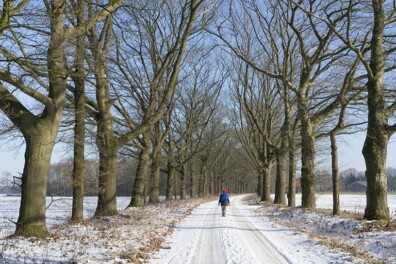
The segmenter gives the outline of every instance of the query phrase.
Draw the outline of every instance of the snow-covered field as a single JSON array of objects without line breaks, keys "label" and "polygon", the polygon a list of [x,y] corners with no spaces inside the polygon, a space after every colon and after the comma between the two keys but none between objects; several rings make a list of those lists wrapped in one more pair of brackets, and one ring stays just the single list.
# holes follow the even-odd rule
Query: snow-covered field
[{"label": "snow-covered field", "polygon": [[[396,231],[366,230],[361,221],[308,212],[298,208],[279,208],[274,206],[248,205],[242,201],[243,196],[231,197],[232,201],[228,216],[222,220],[216,201],[208,202],[201,200],[178,201],[147,206],[143,208],[126,208],[130,201],[130,197],[117,197],[119,216],[90,219],[96,209],[96,197],[87,197],[85,201],[85,223],[73,226],[66,224],[71,214],[71,198],[60,198],[48,199],[47,224],[52,237],[45,239],[6,238],[13,233],[18,216],[19,197],[10,197],[0,196],[0,263],[20,264],[25,263],[138,263],[148,262],[157,263],[198,263],[209,256],[214,258],[215,263],[273,263],[274,259],[280,259],[277,263],[396,263]],[[341,210],[347,210],[353,213],[363,213],[365,206],[365,195],[341,195]],[[317,195],[317,208],[332,208],[332,195]],[[389,195],[388,202],[393,218],[396,213],[396,195]],[[263,247],[272,252],[272,260],[266,259],[258,253]],[[222,238],[216,244],[217,238]]]},{"label": "snow-covered field", "polygon": [[[364,213],[366,205],[366,195],[340,194],[340,208],[342,211],[346,211],[354,213]],[[317,208],[332,209],[333,205],[332,195],[328,194],[317,194],[316,199]],[[392,219],[396,220],[396,195],[388,195],[388,205],[390,213]],[[296,205],[301,207],[301,194],[296,194]]]},{"label": "snow-covered field", "polygon": [[[17,222],[19,213],[20,197],[16,196],[10,196],[0,195],[0,229],[1,231],[0,238],[11,235],[15,229],[13,222]],[[46,222],[49,227],[66,222],[70,219],[71,215],[72,201],[72,197],[54,197],[52,198],[48,197],[47,201]],[[88,218],[92,217],[96,209],[97,203],[97,197],[85,197],[84,202],[84,218]],[[131,199],[130,197],[117,197],[117,204],[118,210],[122,210],[127,207]]]}]

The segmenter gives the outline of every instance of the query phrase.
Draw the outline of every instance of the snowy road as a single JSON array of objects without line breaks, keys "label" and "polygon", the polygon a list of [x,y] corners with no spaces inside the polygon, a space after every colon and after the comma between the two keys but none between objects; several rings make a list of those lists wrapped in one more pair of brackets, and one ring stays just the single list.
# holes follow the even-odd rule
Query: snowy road
[{"label": "snowy road", "polygon": [[216,201],[205,203],[196,208],[185,220],[175,226],[173,234],[167,238],[165,245],[159,252],[152,256],[150,264],[263,264],[292,263],[297,264],[364,263],[364,261],[354,258],[350,254],[330,249],[313,240],[307,235],[271,222],[266,218],[258,215],[253,211],[258,206],[251,206],[242,201],[244,196],[231,197],[231,205],[227,209],[227,217],[221,217],[221,210]]},{"label": "snowy road", "polygon": [[[206,203],[194,210],[192,214],[176,227],[174,233],[168,242],[171,249],[162,249],[157,257],[150,262],[153,263],[171,263],[175,264],[190,263],[248,263],[290,263],[276,249],[265,236],[262,231],[256,228],[248,217],[249,213],[241,203],[241,197],[236,198],[231,198],[231,205],[227,209],[227,213],[226,217],[221,217],[221,210],[216,201],[212,202]],[[269,230],[272,232],[277,230]]]}]

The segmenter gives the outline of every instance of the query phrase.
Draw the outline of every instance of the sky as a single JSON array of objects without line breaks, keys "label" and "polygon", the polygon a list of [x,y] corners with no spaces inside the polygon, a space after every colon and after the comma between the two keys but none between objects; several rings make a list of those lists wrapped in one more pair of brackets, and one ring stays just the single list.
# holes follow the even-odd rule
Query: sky
[{"label": "sky", "polygon": [[[354,168],[363,172],[365,171],[365,163],[361,151],[363,146],[365,134],[363,133],[359,133],[355,135],[346,135],[337,137],[339,148],[338,146],[339,154],[339,170],[342,171],[350,168]],[[0,175],[6,171],[10,172],[13,176],[17,176],[23,171],[24,159],[24,149],[20,149],[18,152],[11,151],[5,146],[0,146]],[[388,148],[387,167],[391,167],[396,168],[396,135],[394,135],[389,142]],[[52,162],[55,163],[65,158],[64,149],[58,146],[55,146]],[[330,169],[330,143],[324,143],[325,149],[329,150],[328,154],[326,155],[327,159],[321,163],[318,167]]]}]

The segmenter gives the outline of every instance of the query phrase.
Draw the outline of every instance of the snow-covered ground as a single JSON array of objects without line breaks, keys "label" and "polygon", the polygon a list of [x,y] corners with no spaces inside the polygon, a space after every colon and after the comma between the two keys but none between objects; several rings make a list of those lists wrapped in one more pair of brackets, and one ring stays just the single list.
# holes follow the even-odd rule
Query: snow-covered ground
[{"label": "snow-covered ground", "polygon": [[[88,219],[93,215],[96,205],[96,197],[86,198],[85,215],[88,221],[79,225],[67,225],[71,212],[71,198],[56,198],[47,211],[47,224],[52,236],[46,239],[6,238],[16,229],[13,223],[18,219],[19,197],[0,197],[0,229],[0,263],[124,263],[217,263],[348,263],[396,263],[396,231],[380,231],[377,224],[370,226],[370,222],[332,216],[328,213],[309,212],[300,208],[279,208],[275,206],[264,206],[260,204],[248,204],[245,196],[231,196],[231,205],[228,209],[227,216],[223,219],[216,201],[191,200],[151,205],[141,208],[126,208],[131,198],[117,197],[120,212],[119,216]],[[341,209],[356,213],[363,213],[365,205],[365,195],[341,195]],[[318,195],[317,208],[332,208],[330,195]],[[389,195],[388,203],[394,216],[396,209],[396,196]]]},{"label": "snow-covered ground", "polygon": [[272,264],[295,263],[317,264],[322,263],[364,263],[364,260],[351,258],[351,254],[329,249],[308,238],[308,236],[294,231],[279,224],[274,223],[263,217],[259,217],[249,205],[242,202],[242,196],[231,198],[231,205],[225,218],[221,217],[220,211],[216,201],[203,204],[181,223],[175,226],[175,231],[166,242],[169,249],[162,249],[155,255],[150,263],[157,264],[170,263],[174,264],[189,263],[215,263],[252,264],[265,263]]}]

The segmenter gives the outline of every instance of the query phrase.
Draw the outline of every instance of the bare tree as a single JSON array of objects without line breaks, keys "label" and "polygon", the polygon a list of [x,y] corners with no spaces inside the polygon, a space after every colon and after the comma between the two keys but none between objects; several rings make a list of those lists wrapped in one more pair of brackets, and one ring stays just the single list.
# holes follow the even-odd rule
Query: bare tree
[{"label": "bare tree", "polygon": [[[202,142],[204,142],[204,147],[202,151],[197,156],[199,164],[198,187],[198,197],[206,197],[210,194],[210,186],[212,178],[214,175],[214,169],[219,162],[222,161],[221,157],[229,138],[227,134],[222,121],[223,117],[216,116],[208,126],[208,130],[203,136]],[[217,192],[219,190],[211,190]]]},{"label": "bare tree", "polygon": [[[300,11],[299,5],[286,1],[259,1],[261,2],[237,3],[244,9],[241,16],[236,11],[231,14],[232,22],[228,30],[220,24],[213,33],[222,39],[222,40],[232,52],[248,63],[256,70],[273,78],[277,78],[292,91],[296,94],[300,125],[301,144],[302,152],[301,158],[302,206],[309,208],[315,207],[315,188],[314,161],[316,150],[315,129],[339,104],[339,98],[336,91],[330,91],[330,87],[326,87],[325,77],[331,73],[330,69],[337,66],[333,63],[344,56],[346,52],[345,47],[336,42],[335,34],[327,24],[317,19],[312,19],[302,11]],[[273,53],[273,47],[279,43],[272,41],[279,32],[273,31],[273,27],[269,27],[272,23],[273,15],[267,10],[278,10],[279,18],[286,22],[287,27],[284,31],[289,33],[299,47],[299,57],[292,67],[298,66],[298,68],[289,68],[289,72],[293,70],[298,78],[294,79],[294,74],[288,74],[278,69],[280,65],[274,65],[274,69],[257,63],[257,56],[263,54],[269,56]],[[255,40],[261,49],[252,49],[244,44],[246,39],[237,29],[238,25],[242,28],[243,32]],[[323,1],[306,3],[312,9],[321,12],[326,12],[326,5]],[[333,25],[341,24],[345,19],[346,15],[334,13]],[[270,9],[262,9],[262,5]],[[252,29],[246,28],[247,23]],[[319,102],[320,97],[324,98]]]},{"label": "bare tree", "polygon": [[[65,95],[68,70],[65,54],[65,43],[83,32],[92,25],[92,21],[97,21],[117,8],[122,1],[112,1],[92,17],[90,21],[79,27],[72,29],[64,26],[66,1],[62,0],[44,1],[44,6],[37,3],[25,11],[35,10],[40,16],[34,17],[35,21],[29,21],[38,24],[35,33],[43,44],[31,49],[31,42],[26,44],[30,46],[25,48],[23,40],[27,33],[19,24],[16,32],[12,26],[7,44],[2,47],[0,51],[8,67],[0,70],[0,78],[4,83],[0,84],[0,107],[4,114],[10,119],[23,135],[26,142],[25,163],[22,179],[22,192],[20,212],[15,233],[16,235],[44,237],[48,235],[45,224],[45,209],[46,183],[49,171],[51,155],[61,119]],[[39,103],[41,107],[34,109],[28,109],[14,91],[14,88]],[[46,61],[31,61],[39,54],[45,56]],[[14,42],[19,49],[7,49]],[[29,31],[32,27],[30,22],[24,29]],[[27,74],[31,77],[26,79]]]},{"label": "bare tree", "polygon": [[145,192],[147,188],[147,178],[148,170],[152,161],[150,158],[151,149],[150,140],[151,132],[148,130],[141,134],[139,139],[140,145],[139,150],[140,148],[138,159],[138,165],[135,179],[132,191],[131,201],[129,205],[131,207],[139,207],[143,206],[146,202],[146,198],[147,196]]},{"label": "bare tree", "polygon": [[[385,80],[385,74],[395,69],[394,58],[394,35],[391,31],[392,26],[396,21],[394,15],[396,11],[394,3],[388,3],[378,0],[372,0],[371,3],[364,1],[349,1],[341,3],[333,2],[330,10],[336,10],[340,13],[345,14],[348,18],[344,26],[337,25],[330,13],[320,14],[311,9],[299,7],[311,17],[324,21],[327,25],[350,50],[356,53],[366,72],[368,97],[367,101],[368,111],[368,119],[367,134],[362,152],[366,163],[366,177],[368,182],[367,191],[367,206],[365,212],[365,218],[370,219],[389,219],[389,210],[387,202],[386,170],[385,166],[386,162],[387,146],[389,139],[396,131],[396,124],[387,124],[396,109],[396,101],[392,99],[386,103],[385,92],[386,85]],[[368,39],[369,41],[370,56],[364,56],[367,50],[362,48]],[[372,20],[365,18],[363,21],[359,11],[364,9]]]},{"label": "bare tree", "polygon": [[[160,203],[160,182],[161,164],[163,149],[163,145],[165,140],[168,133],[167,131],[161,124],[162,120],[153,125],[153,132],[152,141],[153,149],[151,159],[151,182],[149,196],[149,203]],[[163,119],[166,120],[166,116],[170,113],[166,113]]]},{"label": "bare tree", "polygon": [[258,173],[258,187],[260,191],[262,201],[270,202],[270,171],[274,162],[275,154],[274,144],[272,142],[277,140],[274,136],[279,128],[276,127],[280,112],[280,103],[278,91],[275,86],[276,82],[272,79],[262,74],[255,71],[247,64],[242,62],[237,70],[239,74],[234,82],[234,95],[235,99],[238,103],[236,111],[238,120],[236,129],[243,146],[256,165]]},{"label": "bare tree", "polygon": [[[126,6],[126,11],[130,16],[125,23],[126,27],[122,28],[121,35],[123,42],[118,42],[115,60],[117,67],[118,73],[113,73],[119,75],[117,87],[125,86],[129,88],[125,97],[117,90],[116,95],[121,106],[116,108],[122,118],[127,121],[122,122],[130,132],[123,134],[115,140],[114,151],[118,149],[150,128],[161,119],[170,104],[179,76],[180,68],[187,46],[188,41],[199,12],[205,1],[192,0],[169,4],[165,1],[137,3]],[[143,174],[138,174],[135,181],[144,184],[142,188],[135,185],[134,190],[143,190],[146,182],[139,177],[147,177]],[[130,105],[132,109],[137,109],[132,116],[124,105]],[[134,206],[143,206],[139,203]],[[130,24],[130,18],[134,23]],[[136,121],[136,116],[140,120]],[[132,99],[130,101],[123,99]]]},{"label": "bare tree", "polygon": [[[180,174],[180,198],[185,199],[187,194],[186,183],[187,163],[200,152],[203,151],[204,145],[202,141],[203,137],[207,130],[212,118],[216,115],[220,108],[219,98],[221,90],[225,80],[223,68],[215,62],[210,62],[208,57],[203,54],[194,52],[189,57],[191,58],[185,68],[189,68],[191,72],[179,83],[178,87],[174,110],[172,113],[172,126],[170,127],[174,132],[175,139],[173,139],[175,152],[176,153],[174,161],[177,170]],[[199,60],[193,58],[199,58]]]},{"label": "bare tree", "polygon": [[331,151],[332,163],[332,176],[333,198],[333,215],[337,215],[340,213],[339,198],[339,193],[340,189],[339,185],[338,164],[337,140],[336,135],[346,128],[353,126],[356,126],[356,124],[345,124],[346,115],[348,104],[358,96],[360,92],[350,92],[353,91],[351,88],[354,83],[354,77],[358,64],[358,59],[356,59],[352,66],[347,72],[344,79],[343,83],[343,87],[341,91],[341,101],[338,119],[338,122],[330,132]]},{"label": "bare tree", "polygon": [[[75,43],[74,66],[74,72],[70,75],[74,83],[74,108],[75,112],[74,137],[74,152],[73,173],[72,177],[73,185],[73,200],[71,221],[74,223],[80,223],[84,220],[83,215],[84,189],[84,176],[85,144],[85,69],[84,65],[85,57],[85,34],[76,37]],[[75,13],[75,27],[81,26],[85,21],[84,17],[85,13],[85,0],[79,0],[75,3],[71,5]]]}]

